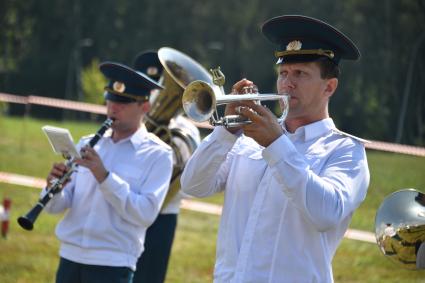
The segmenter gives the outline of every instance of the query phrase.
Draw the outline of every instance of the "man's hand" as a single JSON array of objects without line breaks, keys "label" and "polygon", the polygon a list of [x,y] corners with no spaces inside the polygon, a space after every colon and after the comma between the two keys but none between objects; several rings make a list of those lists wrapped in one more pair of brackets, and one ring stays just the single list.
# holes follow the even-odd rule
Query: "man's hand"
[{"label": "man's hand", "polygon": [[94,149],[89,146],[86,146],[81,149],[81,153],[82,157],[81,159],[77,159],[75,160],[76,164],[83,166],[89,169],[92,173],[98,182],[101,183],[105,180],[108,175],[108,171],[105,168],[102,161],[97,153]]},{"label": "man's hand", "polygon": [[[232,94],[239,94],[241,95],[249,93],[245,90],[256,90],[257,88],[253,82],[244,78],[244,79],[241,80],[235,83],[232,88]],[[236,113],[236,108],[242,104],[238,102],[234,102],[226,105],[224,116],[233,115],[237,115],[240,113]],[[233,127],[231,128],[227,128],[227,130],[233,134],[234,134],[239,131],[242,127]]]},{"label": "man's hand", "polygon": [[[50,172],[46,179],[48,188],[54,181],[56,180],[54,179],[59,179],[69,170],[64,163],[54,163]],[[68,179],[62,186],[65,186],[69,181]]]},{"label": "man's hand", "polygon": [[248,118],[253,123],[242,126],[242,128],[245,135],[252,138],[259,144],[265,147],[269,146],[272,143],[283,134],[283,130],[276,117],[269,109],[261,105],[256,104],[252,101],[245,101],[240,108],[240,114]]}]

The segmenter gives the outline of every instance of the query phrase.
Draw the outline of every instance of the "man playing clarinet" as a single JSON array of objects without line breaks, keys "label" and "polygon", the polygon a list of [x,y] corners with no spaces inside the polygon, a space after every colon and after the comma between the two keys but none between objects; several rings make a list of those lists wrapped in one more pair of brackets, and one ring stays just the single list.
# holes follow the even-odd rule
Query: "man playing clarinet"
[{"label": "man playing clarinet", "polygon": [[[105,62],[100,65],[101,72],[110,80],[105,89],[107,116],[114,120],[111,129],[94,147],[84,146],[90,138],[83,138],[77,146],[81,151],[82,158],[74,160],[80,166],[60,193],[56,194],[45,208],[48,213],[60,213],[65,211],[65,216],[56,228],[56,234],[60,241],[60,261],[56,276],[57,283],[132,282],[137,260],[143,250],[145,232],[157,216],[165,197],[168,188],[173,166],[171,148],[154,135],[149,133],[141,122],[143,117],[149,110],[149,97],[151,90],[162,88],[158,83],[126,66],[117,63]],[[54,164],[46,182],[50,182],[55,178],[60,178],[68,168],[63,164]]]}]

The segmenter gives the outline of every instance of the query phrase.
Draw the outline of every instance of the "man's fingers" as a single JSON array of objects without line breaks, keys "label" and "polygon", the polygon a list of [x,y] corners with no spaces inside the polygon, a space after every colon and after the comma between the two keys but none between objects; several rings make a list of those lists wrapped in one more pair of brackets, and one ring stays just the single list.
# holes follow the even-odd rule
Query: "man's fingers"
[{"label": "man's fingers", "polygon": [[272,118],[270,119],[276,118],[274,114],[267,108],[261,105],[255,104],[255,103],[251,101],[247,101],[242,104],[244,105],[239,108],[241,114],[245,116],[254,122],[259,120],[261,117]]},{"label": "man's fingers", "polygon": [[88,147],[84,147],[81,151],[82,160],[83,159],[90,159],[97,155],[96,151],[92,148],[87,146]]},{"label": "man's fingers", "polygon": [[67,167],[62,163],[55,163],[51,171],[51,174],[57,177],[57,176],[61,176],[67,171]]},{"label": "man's fingers", "polygon": [[243,88],[248,86],[253,85],[253,82],[244,78],[233,85],[232,89],[232,93],[234,94],[238,94],[242,93]]},{"label": "man's fingers", "polygon": [[47,178],[48,183],[50,183],[52,179],[61,178],[66,172],[67,171],[67,167],[62,163],[54,163],[50,172]]},{"label": "man's fingers", "polygon": [[250,101],[252,102],[249,107],[256,112],[261,116],[266,116],[270,117],[270,116],[274,115],[268,108],[259,104],[254,103],[254,101]]},{"label": "man's fingers", "polygon": [[256,114],[252,108],[245,106],[240,106],[238,109],[240,114],[247,118],[253,122],[258,122],[260,119],[261,121],[261,115],[260,117],[257,113]]}]

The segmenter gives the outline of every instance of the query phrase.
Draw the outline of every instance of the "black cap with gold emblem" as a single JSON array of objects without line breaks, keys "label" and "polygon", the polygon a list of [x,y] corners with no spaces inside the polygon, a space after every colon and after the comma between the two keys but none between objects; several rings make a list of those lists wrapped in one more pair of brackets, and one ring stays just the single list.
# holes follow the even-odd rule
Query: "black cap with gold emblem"
[{"label": "black cap with gold emblem", "polygon": [[151,90],[156,89],[162,89],[162,86],[147,76],[127,66],[118,63],[110,62],[104,62],[99,65],[100,71],[110,80],[105,88],[105,99],[116,102],[126,103],[142,101],[148,101]]},{"label": "black cap with gold emblem", "polygon": [[163,71],[163,67],[159,59],[157,51],[149,50],[148,51],[144,51],[138,54],[135,59],[134,62],[134,69],[147,75],[152,79],[156,81],[158,81],[159,80],[161,76]]},{"label": "black cap with gold emblem", "polygon": [[314,61],[321,57],[327,58],[337,65],[341,59],[356,60],[360,57],[360,52],[353,42],[344,34],[332,26],[324,22],[314,18],[298,15],[283,15],[267,20],[262,27],[262,32],[270,41],[279,45],[279,49],[274,53],[278,59],[277,64],[288,62],[305,62]]}]

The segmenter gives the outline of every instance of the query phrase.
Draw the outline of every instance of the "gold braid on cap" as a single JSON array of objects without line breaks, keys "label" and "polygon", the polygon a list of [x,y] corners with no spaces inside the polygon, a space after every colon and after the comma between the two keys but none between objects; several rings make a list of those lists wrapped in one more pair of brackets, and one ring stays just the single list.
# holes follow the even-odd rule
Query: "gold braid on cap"
[{"label": "gold braid on cap", "polygon": [[108,87],[104,87],[104,90],[111,93],[115,95],[121,96],[133,99],[137,101],[138,102],[144,102],[149,100],[149,95],[145,96],[139,96],[133,95],[126,93],[119,92],[112,89]]},{"label": "gold braid on cap", "polygon": [[325,56],[331,59],[335,58],[334,57],[334,52],[330,50],[314,49],[310,49],[312,50],[293,50],[277,51],[275,52],[275,56],[278,58],[289,55],[314,55]]}]

